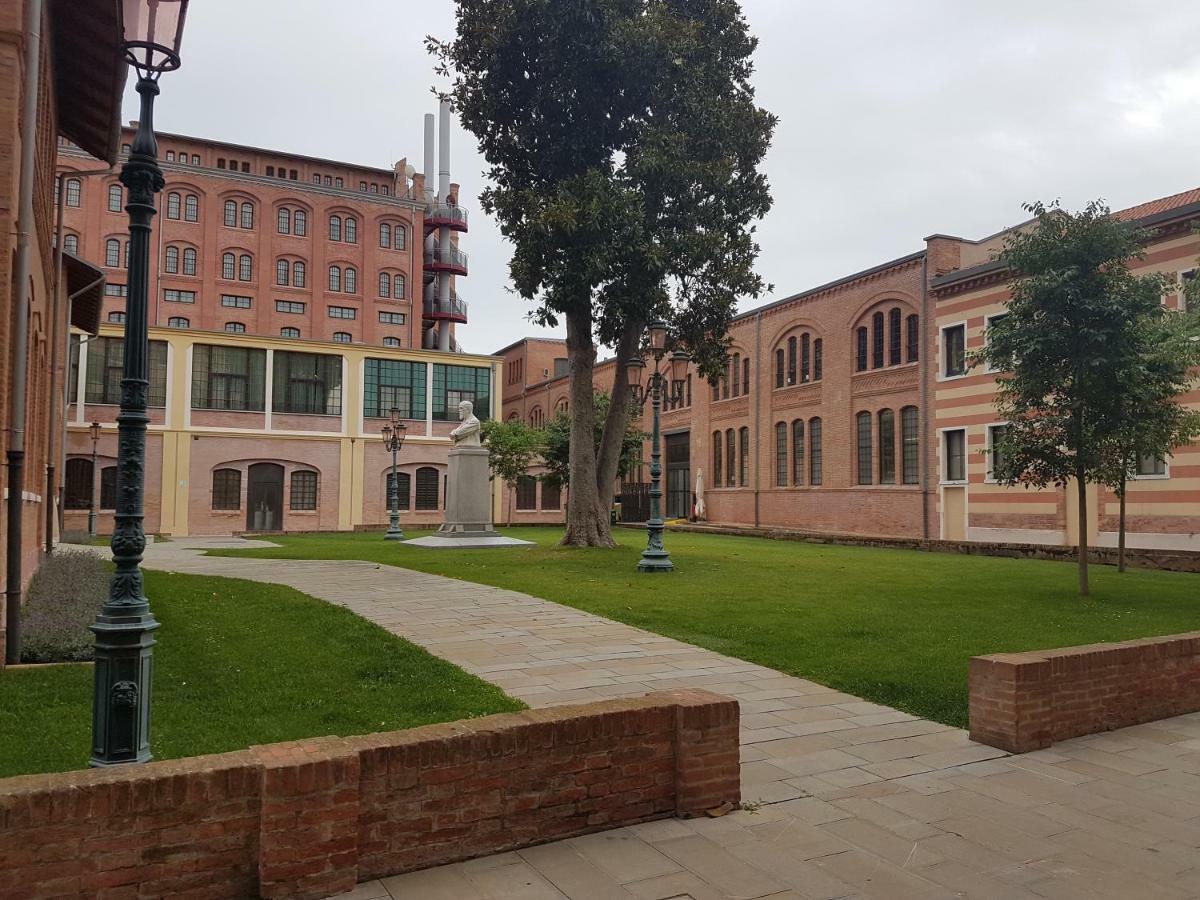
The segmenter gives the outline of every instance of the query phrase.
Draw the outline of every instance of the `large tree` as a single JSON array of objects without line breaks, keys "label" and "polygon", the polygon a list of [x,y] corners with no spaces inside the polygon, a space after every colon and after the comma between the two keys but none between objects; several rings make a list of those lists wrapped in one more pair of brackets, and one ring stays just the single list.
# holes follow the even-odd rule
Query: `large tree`
[{"label": "large tree", "polygon": [[[545,450],[545,436],[542,430],[527,425],[519,420],[508,421],[488,420],[482,424],[482,436],[489,453],[489,465],[494,477],[500,480],[502,488],[506,485],[516,487],[521,477],[527,474],[528,470]],[[504,489],[508,499],[506,506],[506,523],[511,525],[511,491]]]},{"label": "large tree", "polygon": [[776,119],[754,103],[751,58],[756,45],[736,0],[456,0],[457,26],[453,40],[428,39],[441,71],[453,79],[449,93],[464,125],[478,140],[490,182],[480,201],[515,247],[509,269],[517,293],[533,303],[532,320],[545,326],[565,322],[570,376],[571,442],[566,545],[613,546],[608,514],[628,421],[628,383],[624,367],[618,364],[598,447],[592,438],[597,422],[593,378],[597,346],[614,347],[618,361],[638,354],[646,322],[660,317],[670,322],[677,344],[690,350],[702,375],[716,377],[724,367],[728,327],[740,296],[757,297],[766,287],[752,268],[758,251],[753,225],[770,207],[768,184],[759,171]]},{"label": "large tree", "polygon": [[1096,200],[1077,213],[1038,203],[1025,207],[1037,217],[1033,227],[1016,232],[1007,242],[1000,256],[1013,275],[1009,315],[993,323],[979,356],[999,371],[997,409],[1008,422],[994,474],[1002,483],[1073,486],[1077,493],[1078,558],[1080,594],[1088,594],[1088,523],[1087,484],[1107,482],[1111,471],[1110,451],[1124,412],[1121,379],[1134,369],[1142,351],[1141,328],[1160,306],[1164,285],[1160,275],[1133,275],[1129,262],[1142,256],[1149,235],[1112,216],[1107,206]]},{"label": "large tree", "polygon": [[[542,480],[559,485],[569,485],[571,470],[570,461],[572,457],[570,450],[573,427],[570,415],[560,410],[543,428],[542,463],[547,471]],[[618,463],[615,478],[624,478],[640,464],[644,443],[647,436],[629,417],[618,457]],[[607,393],[597,391],[595,398],[597,417],[594,428],[595,445],[598,452],[604,438],[604,422],[608,421],[611,398]]]}]

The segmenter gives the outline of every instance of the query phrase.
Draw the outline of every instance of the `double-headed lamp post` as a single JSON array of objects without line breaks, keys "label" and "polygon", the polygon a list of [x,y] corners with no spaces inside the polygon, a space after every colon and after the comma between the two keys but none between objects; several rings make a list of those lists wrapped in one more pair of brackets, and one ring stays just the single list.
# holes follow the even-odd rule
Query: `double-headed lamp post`
[{"label": "double-headed lamp post", "polygon": [[154,632],[160,625],[151,614],[140,567],[145,546],[143,506],[148,383],[148,302],[151,223],[155,212],[155,195],[163,188],[164,178],[157,161],[157,145],[153,130],[153,105],[161,73],[179,68],[179,51],[188,0],[123,0],[121,7],[125,60],[138,71],[137,91],[141,99],[138,129],[119,179],[127,190],[130,242],[121,403],[118,416],[117,497],[111,546],[115,565],[109,597],[93,625],[95,652],[91,765],[98,767],[150,761],[150,722]]},{"label": "double-headed lamp post", "polygon": [[[636,567],[642,572],[668,572],[675,569],[663,542],[664,525],[662,511],[660,416],[663,382],[667,380],[659,367],[666,352],[667,338],[667,325],[660,320],[648,324],[648,350],[655,364],[647,385],[652,411],[650,515],[647,525],[647,545]],[[677,351],[671,354],[668,390],[673,390],[675,385],[683,381],[690,358],[686,353]],[[636,372],[644,370],[645,363],[638,357],[628,362],[627,366]]]},{"label": "double-headed lamp post", "polygon": [[391,475],[388,492],[390,519],[389,525],[384,540],[404,540],[404,535],[399,524],[399,499],[397,465],[397,456],[403,445],[406,434],[406,426],[397,407],[393,407],[390,412],[390,419],[381,428],[384,446],[392,454]]},{"label": "double-headed lamp post", "polygon": [[90,487],[88,525],[89,537],[94,539],[96,535],[96,515],[97,511],[96,490],[96,477],[97,447],[101,432],[101,426],[99,422],[92,422],[89,429],[92,445],[91,464],[92,479]]}]

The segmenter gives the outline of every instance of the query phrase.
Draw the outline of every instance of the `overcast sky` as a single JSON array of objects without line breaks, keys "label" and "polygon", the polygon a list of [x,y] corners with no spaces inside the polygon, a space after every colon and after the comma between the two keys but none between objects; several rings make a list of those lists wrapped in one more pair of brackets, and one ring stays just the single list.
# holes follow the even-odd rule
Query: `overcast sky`
[{"label": "overcast sky", "polygon": [[[1200,186],[1200,4],[1190,0],[1131,3],[1126,0],[1015,0],[993,5],[956,0],[812,2],[808,0],[742,0],[751,28],[760,38],[755,79],[760,103],[781,119],[766,165],[775,205],[761,225],[760,271],[778,298],[919,249],[925,236],[937,231],[976,239],[1022,219],[1022,201],[1060,197],[1071,208],[1103,196],[1115,209]],[[451,0],[271,0],[197,0],[190,5],[180,71],[164,75],[155,120],[162,130],[378,166],[404,158],[421,168],[422,114],[436,110],[430,87],[437,83],[422,38],[454,33]],[[538,330],[526,320],[527,304],[507,291],[509,250],[494,224],[476,211],[463,245],[471,257],[470,277],[459,288],[471,305],[471,323],[458,334],[467,351],[490,352]],[[451,175],[463,185],[462,204],[476,210],[483,166],[471,138],[454,123]],[[130,91],[125,119],[137,116]]]}]

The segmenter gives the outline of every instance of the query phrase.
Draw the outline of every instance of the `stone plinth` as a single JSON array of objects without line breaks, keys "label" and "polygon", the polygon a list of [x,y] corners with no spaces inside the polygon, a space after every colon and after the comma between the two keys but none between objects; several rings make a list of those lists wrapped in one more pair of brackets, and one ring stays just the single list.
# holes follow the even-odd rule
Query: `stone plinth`
[{"label": "stone plinth", "polygon": [[458,447],[448,452],[448,468],[445,521],[435,535],[404,542],[411,545],[444,549],[530,545],[532,542],[502,536],[494,530],[492,519],[492,494],[489,481],[488,449],[482,447]]}]

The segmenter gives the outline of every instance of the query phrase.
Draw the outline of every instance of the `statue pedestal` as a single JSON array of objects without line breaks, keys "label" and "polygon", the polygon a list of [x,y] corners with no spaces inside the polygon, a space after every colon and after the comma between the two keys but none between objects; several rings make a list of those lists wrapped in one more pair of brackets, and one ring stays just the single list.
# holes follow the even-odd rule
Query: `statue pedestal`
[{"label": "statue pedestal", "polygon": [[435,535],[403,542],[407,544],[432,548],[463,548],[529,545],[533,543],[499,535],[494,529],[492,521],[492,495],[489,476],[488,451],[485,447],[461,447],[449,450],[445,521]]}]

